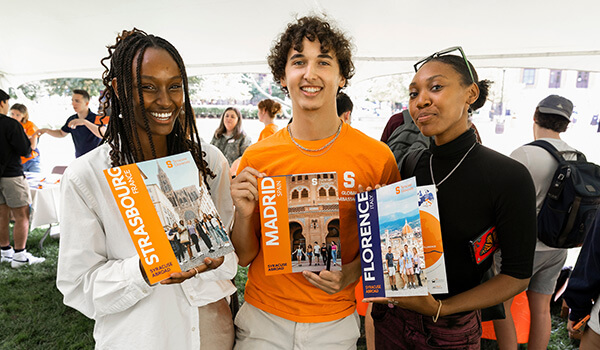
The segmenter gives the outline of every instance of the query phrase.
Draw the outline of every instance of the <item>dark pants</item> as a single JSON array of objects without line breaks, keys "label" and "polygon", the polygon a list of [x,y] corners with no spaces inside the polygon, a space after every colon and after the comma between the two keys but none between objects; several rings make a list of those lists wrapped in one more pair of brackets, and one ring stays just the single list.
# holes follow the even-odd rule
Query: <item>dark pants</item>
[{"label": "dark pants", "polygon": [[387,304],[374,304],[372,313],[375,329],[375,342],[377,350],[408,349],[449,349],[480,350],[481,326],[481,316],[480,311],[476,311],[441,317],[434,323],[432,317],[424,315],[397,307],[390,308]]},{"label": "dark pants", "polygon": [[201,232],[200,235],[201,239],[203,240],[206,245],[208,249],[212,249],[212,243],[210,239],[206,234],[206,233]]},{"label": "dark pants", "polygon": [[198,253],[202,250],[200,248],[198,236],[196,234],[192,234],[190,235],[193,245],[195,245],[196,250]]},{"label": "dark pants", "polygon": [[170,241],[171,247],[172,249],[175,254],[176,257],[179,262],[184,259],[183,253],[183,249],[182,251],[181,246],[178,240],[172,240]]}]

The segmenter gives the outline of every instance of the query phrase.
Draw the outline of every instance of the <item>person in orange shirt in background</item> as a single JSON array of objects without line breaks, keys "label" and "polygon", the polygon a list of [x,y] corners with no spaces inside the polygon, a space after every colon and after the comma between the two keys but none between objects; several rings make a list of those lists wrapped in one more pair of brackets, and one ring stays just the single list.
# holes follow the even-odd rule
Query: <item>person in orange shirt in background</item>
[{"label": "person in orange shirt in background", "polygon": [[260,101],[258,105],[258,116],[260,121],[265,124],[265,128],[260,133],[258,141],[260,141],[265,138],[273,134],[278,131],[278,126],[273,122],[276,116],[281,113],[282,109],[280,104],[270,99],[265,99]]},{"label": "person in orange shirt in background", "polygon": [[20,122],[31,143],[31,153],[24,157],[21,157],[21,164],[22,162],[24,172],[34,172],[38,173],[41,172],[39,150],[37,149],[38,139],[36,133],[38,130],[37,126],[31,121],[30,122],[27,108],[24,104],[15,103],[11,108],[10,113],[10,117]]},{"label": "person in orange shirt in background", "polygon": [[[236,349],[284,349],[301,348],[324,349],[355,349],[360,332],[354,290],[361,273],[356,212],[354,197],[361,185],[366,187],[397,182],[400,177],[394,156],[386,145],[369,137],[339,119],[336,109],[336,97],[339,91],[346,86],[354,71],[350,42],[341,32],[319,17],[304,17],[290,24],[273,46],[268,61],[275,80],[291,99],[293,120],[287,127],[248,148],[242,157],[238,174],[232,181],[231,192],[235,207],[235,222],[231,238],[242,266],[250,265],[245,292],[245,301],[236,317]],[[261,232],[258,208],[258,178],[275,175],[316,173],[337,172],[339,200],[341,271],[328,271],[295,273],[266,276],[264,254],[261,248]]]}]

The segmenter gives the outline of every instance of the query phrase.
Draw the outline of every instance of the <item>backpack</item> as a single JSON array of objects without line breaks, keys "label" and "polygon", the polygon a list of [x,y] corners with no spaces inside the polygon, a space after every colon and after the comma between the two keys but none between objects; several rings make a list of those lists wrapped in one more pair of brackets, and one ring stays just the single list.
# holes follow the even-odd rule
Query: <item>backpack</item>
[{"label": "backpack", "polygon": [[[578,151],[570,151],[560,152],[551,144],[541,139],[527,144],[540,147],[549,152],[559,163],[537,218],[538,239],[546,245],[557,248],[570,248],[582,245],[585,237],[591,227],[600,205],[600,166],[587,161],[585,155]],[[568,161],[563,158],[562,153],[573,153],[577,154],[577,159]]]},{"label": "backpack", "polygon": [[415,124],[407,110],[403,110],[402,112],[404,123],[396,128],[389,137],[386,143],[393,153],[397,163],[400,167],[404,158],[410,151],[420,149],[427,149],[431,143],[430,138],[423,135]]}]

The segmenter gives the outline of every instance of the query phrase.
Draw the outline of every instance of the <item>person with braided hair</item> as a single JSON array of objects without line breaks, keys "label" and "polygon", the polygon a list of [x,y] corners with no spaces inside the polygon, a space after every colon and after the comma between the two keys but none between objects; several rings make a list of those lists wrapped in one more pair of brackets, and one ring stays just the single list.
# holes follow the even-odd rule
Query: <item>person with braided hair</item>
[{"label": "person with braided hair", "polygon": [[270,99],[265,99],[260,101],[258,105],[258,116],[260,121],[265,124],[265,128],[260,133],[258,141],[260,141],[265,138],[273,134],[278,131],[278,126],[273,122],[277,115],[281,113],[281,104]]},{"label": "person with braided hair", "polygon": [[228,162],[215,147],[202,142],[197,131],[188,91],[188,81],[183,61],[177,50],[168,41],[134,28],[119,35],[115,44],[108,47],[108,56],[101,61],[106,70],[103,75],[105,106],[112,107],[112,116],[102,145],[73,162],[66,171],[61,182],[61,241],[58,260],[57,287],[64,296],[64,303],[95,320],[94,337],[98,349],[232,348],[234,336],[231,312],[225,298],[237,291],[230,280],[236,273],[237,258],[234,253],[215,259],[205,258],[202,266],[175,274],[157,284],[149,285],[141,267],[140,261],[102,171],[108,168],[190,151],[199,171],[199,176],[208,186],[212,199],[227,226],[232,221],[233,207],[229,191]]}]

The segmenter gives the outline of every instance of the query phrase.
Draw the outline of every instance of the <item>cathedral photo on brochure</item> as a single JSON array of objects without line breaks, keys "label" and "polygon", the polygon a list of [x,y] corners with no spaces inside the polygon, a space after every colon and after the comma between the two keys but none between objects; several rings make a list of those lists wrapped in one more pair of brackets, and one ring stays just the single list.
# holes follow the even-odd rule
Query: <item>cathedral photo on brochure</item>
[{"label": "cathedral photo on brochure", "polygon": [[[220,216],[216,209],[204,182],[200,182],[193,162],[178,155],[175,159],[165,161],[153,160],[137,164],[146,185],[148,192],[178,261],[184,271],[200,264],[205,257],[216,258],[233,251],[227,232],[229,228],[223,226]],[[192,171],[186,171],[186,166]]]}]

